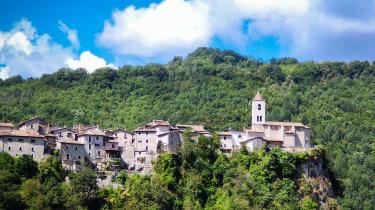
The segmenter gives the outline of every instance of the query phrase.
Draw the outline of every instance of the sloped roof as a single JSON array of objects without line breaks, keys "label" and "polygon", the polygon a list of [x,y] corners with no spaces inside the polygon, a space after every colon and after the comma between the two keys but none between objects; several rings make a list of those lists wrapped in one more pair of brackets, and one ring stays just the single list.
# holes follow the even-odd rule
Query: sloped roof
[{"label": "sloped roof", "polygon": [[264,100],[260,93],[259,92],[258,90],[253,100],[256,101],[263,101]]},{"label": "sloped roof", "polygon": [[13,130],[11,131],[0,131],[0,136],[7,136],[24,137],[40,138],[44,138],[45,137],[41,135],[37,132],[32,130]]},{"label": "sloped roof", "polygon": [[180,124],[176,124],[176,127],[180,129],[185,129],[190,128],[193,130],[191,131],[198,132],[207,132],[204,128],[204,126],[200,125],[196,125]]},{"label": "sloped roof", "polygon": [[233,135],[229,132],[218,132],[216,133],[220,136],[230,136]]},{"label": "sloped roof", "polygon": [[15,127],[14,124],[10,123],[0,123],[0,127]]},{"label": "sloped roof", "polygon": [[40,121],[40,122],[45,124],[46,125],[50,124],[49,123],[41,118],[39,117],[34,117],[28,120],[26,120],[20,123],[19,126],[21,126],[27,122],[34,121],[32,120],[36,120]]},{"label": "sloped roof", "polygon": [[84,143],[82,142],[70,140],[63,140],[61,141],[57,141],[63,144],[71,144],[80,145],[84,145]]},{"label": "sloped roof", "polygon": [[270,121],[266,121],[264,125],[268,125],[283,126],[289,126],[300,127],[309,128],[309,127],[303,124],[304,123],[296,122],[278,122]]}]

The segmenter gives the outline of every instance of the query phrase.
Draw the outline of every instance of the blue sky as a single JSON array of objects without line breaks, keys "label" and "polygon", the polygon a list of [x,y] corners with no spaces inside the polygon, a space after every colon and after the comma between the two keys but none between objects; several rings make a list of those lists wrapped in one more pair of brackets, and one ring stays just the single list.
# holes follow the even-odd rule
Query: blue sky
[{"label": "blue sky", "polygon": [[25,77],[38,77],[46,73],[51,73],[62,67],[78,68],[82,67],[91,72],[100,67],[109,66],[114,68],[127,64],[142,64],[152,62],[165,63],[175,56],[185,56],[199,46],[208,46],[223,49],[231,49],[245,55],[263,59],[290,56],[303,60],[327,61],[334,60],[375,60],[375,5],[373,0],[350,1],[346,0],[200,0],[185,1],[181,0],[146,1],[134,0],[67,0],[63,1],[51,0],[21,0],[17,1],[1,0],[0,5],[2,12],[0,19],[0,80],[19,74]]}]

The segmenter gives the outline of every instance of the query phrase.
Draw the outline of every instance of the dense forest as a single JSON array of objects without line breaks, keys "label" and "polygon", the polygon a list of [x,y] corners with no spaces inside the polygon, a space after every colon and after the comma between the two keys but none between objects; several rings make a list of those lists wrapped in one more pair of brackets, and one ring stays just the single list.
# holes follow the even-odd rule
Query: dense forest
[{"label": "dense forest", "polygon": [[[267,120],[284,121],[301,121],[313,129],[312,138],[315,145],[320,145],[325,149],[329,167],[338,183],[338,204],[344,209],[372,209],[375,204],[375,63],[355,61],[349,63],[339,62],[299,62],[292,58],[275,59],[265,62],[242,56],[232,51],[224,51],[208,48],[199,48],[185,58],[176,57],[166,65],[152,64],[141,66],[125,66],[117,70],[105,68],[89,74],[83,69],[74,70],[62,69],[50,75],[45,75],[38,79],[32,78],[27,79],[17,76],[0,82],[0,120],[17,123],[34,116],[39,116],[51,122],[68,126],[78,123],[87,124],[97,124],[107,128],[121,127],[131,130],[154,119],[168,120],[172,123],[189,123],[202,124],[212,130],[241,129],[250,125],[249,103],[257,91],[261,92],[267,103]],[[197,187],[195,183],[203,183],[190,197],[186,204],[192,208],[204,208],[221,209],[216,205],[219,198],[230,208],[236,209],[230,202],[239,198],[237,205],[245,204],[255,208],[302,208],[300,201],[287,201],[276,204],[274,194],[254,200],[249,199],[257,192],[257,187],[279,193],[281,189],[289,184],[282,181],[288,177],[277,175],[272,178],[263,178],[278,186],[262,185],[252,179],[252,168],[257,166],[269,158],[263,160],[250,161],[244,170],[250,186],[231,184],[230,175],[235,173],[233,167],[219,169],[225,171],[225,181],[213,184],[205,181],[213,181],[211,171],[207,178],[203,170],[189,175],[189,168],[183,162],[177,167],[180,178],[163,176],[164,171],[160,172],[161,185],[168,185],[165,192],[172,197],[153,198],[155,210],[164,202],[170,205],[172,201],[159,199],[172,199],[176,208],[185,207],[185,200],[181,200],[180,195],[188,196],[182,189]],[[137,186],[141,189],[156,187],[154,177],[132,177],[125,184],[125,191],[118,192],[120,196],[130,196]],[[205,163],[214,164],[218,158],[214,157],[198,157]],[[120,200],[128,205],[149,205],[147,199],[142,203]],[[289,199],[296,184],[292,180],[290,191],[284,191]],[[147,196],[148,191],[138,191],[134,196]],[[242,165],[235,160],[228,160],[228,164]],[[262,176],[273,176],[267,173],[259,172]],[[242,196],[234,198],[229,197],[237,194]],[[108,203],[104,208],[111,208]],[[177,173],[172,170],[167,173]],[[315,205],[312,199],[310,205]],[[4,169],[1,173],[9,171]],[[185,175],[190,178],[186,180]],[[171,182],[173,186],[167,184]]]}]

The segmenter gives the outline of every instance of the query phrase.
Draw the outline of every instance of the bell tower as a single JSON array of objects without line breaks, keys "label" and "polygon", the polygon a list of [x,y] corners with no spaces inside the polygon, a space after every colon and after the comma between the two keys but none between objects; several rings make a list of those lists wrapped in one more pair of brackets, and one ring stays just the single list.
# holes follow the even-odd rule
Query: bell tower
[{"label": "bell tower", "polygon": [[265,124],[266,120],[266,106],[265,101],[259,92],[259,90],[252,101],[252,125],[258,125]]}]

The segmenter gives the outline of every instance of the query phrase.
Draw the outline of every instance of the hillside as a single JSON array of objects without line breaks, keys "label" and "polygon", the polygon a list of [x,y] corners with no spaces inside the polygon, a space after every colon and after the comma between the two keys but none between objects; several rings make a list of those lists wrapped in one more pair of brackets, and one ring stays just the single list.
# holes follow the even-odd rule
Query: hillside
[{"label": "hillside", "polygon": [[313,128],[312,138],[315,144],[323,146],[326,150],[330,168],[339,182],[342,194],[338,200],[342,208],[361,209],[375,207],[375,192],[374,188],[375,162],[375,63],[354,61],[349,63],[336,62],[322,63],[306,62],[300,63],[291,58],[272,60],[266,63],[245,57],[231,51],[220,51],[208,48],[199,48],[184,59],[177,57],[165,65],[152,64],[143,66],[124,66],[118,70],[108,69],[98,69],[95,73],[87,74],[85,70],[76,70],[62,69],[51,75],[45,75],[38,79],[24,79],[15,77],[0,82],[0,120],[17,123],[33,116],[39,116],[49,121],[68,126],[76,123],[97,124],[109,128],[121,127],[131,130],[153,119],[161,119],[168,120],[172,123],[192,123],[203,124],[210,130],[225,130],[229,128],[241,129],[250,125],[249,103],[258,89],[267,101],[267,120],[300,121]]}]

